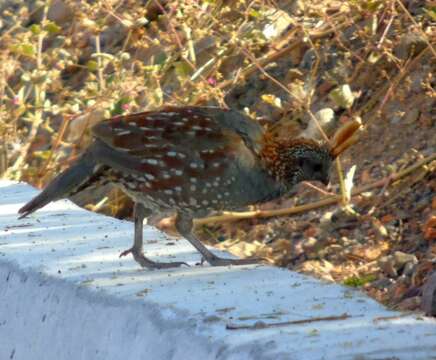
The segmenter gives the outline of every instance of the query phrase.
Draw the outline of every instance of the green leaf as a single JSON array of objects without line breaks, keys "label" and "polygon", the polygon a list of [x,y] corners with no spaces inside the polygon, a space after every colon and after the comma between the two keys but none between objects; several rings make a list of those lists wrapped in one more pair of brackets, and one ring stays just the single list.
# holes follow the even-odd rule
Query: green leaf
[{"label": "green leaf", "polygon": [[343,284],[347,286],[354,287],[360,287],[368,283],[372,282],[376,280],[376,276],[372,274],[368,274],[370,275],[365,275],[361,277],[353,276],[344,280]]},{"label": "green leaf", "polygon": [[30,27],[30,31],[35,35],[39,35],[41,32],[41,28],[39,24],[32,24]]},{"label": "green leaf", "polygon": [[189,64],[184,61],[179,61],[174,63],[175,69],[176,74],[180,77],[184,78],[188,77],[191,73],[192,72],[192,68],[189,65]]},{"label": "green leaf", "polygon": [[33,156],[38,157],[36,158],[40,158],[44,160],[50,159],[49,158],[51,154],[51,150],[45,150],[43,151],[35,151],[33,152]]},{"label": "green leaf", "polygon": [[98,70],[98,65],[97,61],[91,60],[89,60],[86,65],[88,69],[88,70],[93,72]]},{"label": "green leaf", "polygon": [[252,8],[252,9],[249,10],[249,14],[250,16],[255,18],[259,18],[261,17],[261,13],[258,11]]},{"label": "green leaf", "polygon": [[48,21],[44,27],[46,31],[50,34],[56,34],[60,32],[61,31],[61,27],[54,22],[52,21]]},{"label": "green leaf", "polygon": [[123,105],[127,104],[130,102],[130,98],[128,97],[121,97],[113,106],[113,108],[111,112],[111,116],[122,115],[120,114],[124,113]]},{"label": "green leaf", "polygon": [[272,94],[263,94],[262,96],[261,94],[261,99],[265,102],[274,107],[280,108],[281,110],[282,106],[281,99],[276,96]]},{"label": "green leaf", "polygon": [[21,55],[32,57],[36,54],[36,50],[33,44],[29,43],[21,43],[23,44],[15,45],[11,46],[11,51],[12,51]]},{"label": "green leaf", "polygon": [[423,9],[426,14],[434,21],[436,21],[436,7],[431,7],[430,9],[426,9],[426,8]]},{"label": "green leaf", "polygon": [[157,55],[156,56],[154,60],[154,65],[162,65],[166,62],[167,58],[166,54],[162,52],[163,53],[161,53]]}]

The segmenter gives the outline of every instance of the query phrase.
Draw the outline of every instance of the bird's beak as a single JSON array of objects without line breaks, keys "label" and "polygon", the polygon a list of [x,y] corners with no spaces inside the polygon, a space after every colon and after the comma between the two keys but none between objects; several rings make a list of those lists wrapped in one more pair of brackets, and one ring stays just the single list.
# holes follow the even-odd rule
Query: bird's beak
[{"label": "bird's beak", "polygon": [[327,175],[325,176],[320,179],[321,183],[322,183],[326,186],[328,186],[330,182],[330,177],[331,176]]}]

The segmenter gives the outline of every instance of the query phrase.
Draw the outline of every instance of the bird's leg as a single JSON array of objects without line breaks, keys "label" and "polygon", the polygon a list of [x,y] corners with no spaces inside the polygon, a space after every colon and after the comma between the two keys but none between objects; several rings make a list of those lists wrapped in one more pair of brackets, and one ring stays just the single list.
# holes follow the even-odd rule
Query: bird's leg
[{"label": "bird's leg", "polygon": [[182,265],[188,265],[183,262],[155,262],[145,257],[143,253],[143,221],[145,217],[150,215],[151,211],[147,209],[140,203],[135,203],[134,210],[134,241],[133,245],[130,249],[123,251],[120,255],[120,257],[127,256],[130,252],[133,256],[134,260],[140,264],[143,267],[150,269],[162,269],[167,268],[178,267]]},{"label": "bird's leg", "polygon": [[192,232],[193,224],[193,220],[191,216],[187,214],[178,212],[177,214],[175,226],[179,233],[187,240],[200,252],[203,257],[203,260],[207,261],[210,265],[215,266],[240,265],[253,264],[258,263],[261,259],[252,258],[250,259],[231,259],[221,258],[215,255],[211,252],[194,236]]}]

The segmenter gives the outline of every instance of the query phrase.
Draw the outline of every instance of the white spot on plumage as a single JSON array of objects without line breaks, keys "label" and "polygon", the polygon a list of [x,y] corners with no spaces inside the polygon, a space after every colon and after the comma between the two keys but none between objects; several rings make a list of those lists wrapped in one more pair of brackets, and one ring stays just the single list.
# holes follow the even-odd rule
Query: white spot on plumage
[{"label": "white spot on plumage", "polygon": [[183,171],[179,170],[175,170],[175,174],[178,176],[179,176],[183,175]]},{"label": "white spot on plumage", "polygon": [[144,177],[150,180],[154,180],[155,178],[156,177],[152,175],[147,173],[148,174],[143,175],[146,176]]},{"label": "white spot on plumage", "polygon": [[182,191],[182,187],[178,186],[177,186],[174,188],[176,192],[181,192]]},{"label": "white spot on plumage", "polygon": [[191,197],[189,200],[189,204],[192,206],[196,206],[198,204],[196,199]]},{"label": "white spot on plumage", "polygon": [[158,160],[154,159],[143,159],[142,158],[141,163],[146,163],[152,165],[156,165],[158,164]]},{"label": "white spot on plumage", "polygon": [[131,131],[129,130],[125,130],[123,131],[117,131],[117,136],[121,136],[131,134]]},{"label": "white spot on plumage", "polygon": [[190,162],[190,167],[194,169],[198,168],[199,167],[197,163],[193,162],[191,164]]},{"label": "white spot on plumage", "polygon": [[164,189],[164,193],[168,195],[172,195],[173,193],[174,192],[170,189],[166,189],[165,191]]}]

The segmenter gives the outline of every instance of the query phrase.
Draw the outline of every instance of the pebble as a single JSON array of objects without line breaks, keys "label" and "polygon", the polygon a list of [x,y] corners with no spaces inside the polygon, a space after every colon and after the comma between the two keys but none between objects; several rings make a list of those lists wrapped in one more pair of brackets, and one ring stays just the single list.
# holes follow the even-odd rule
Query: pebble
[{"label": "pebble", "polygon": [[412,263],[414,265],[418,263],[418,260],[415,255],[411,254],[408,254],[400,251],[396,251],[393,255],[395,263],[395,267],[398,269],[402,268],[404,266],[408,263]]}]

